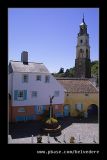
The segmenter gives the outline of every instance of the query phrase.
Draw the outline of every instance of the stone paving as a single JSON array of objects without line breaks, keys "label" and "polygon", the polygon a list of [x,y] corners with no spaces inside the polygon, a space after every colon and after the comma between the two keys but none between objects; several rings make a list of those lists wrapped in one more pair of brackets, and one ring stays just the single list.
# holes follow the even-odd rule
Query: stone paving
[{"label": "stone paving", "polygon": [[[73,123],[67,127],[66,128],[62,130],[62,134],[61,135],[54,138],[55,137],[42,136],[42,143],[48,144],[48,139],[50,142],[50,144],[57,143],[55,144],[62,143],[60,144],[70,143],[70,136],[75,137],[75,143],[77,144],[81,143],[86,144],[95,144],[95,143],[99,144],[99,123]],[[21,144],[37,144],[37,135],[32,138],[32,134],[31,137],[21,138],[13,139],[12,140],[10,136],[8,142],[9,143],[16,144],[20,143]]]}]

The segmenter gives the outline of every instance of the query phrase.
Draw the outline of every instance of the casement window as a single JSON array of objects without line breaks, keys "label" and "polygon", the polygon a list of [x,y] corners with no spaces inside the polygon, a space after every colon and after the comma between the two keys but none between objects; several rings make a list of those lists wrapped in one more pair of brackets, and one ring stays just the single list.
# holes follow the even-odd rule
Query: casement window
[{"label": "casement window", "polygon": [[20,100],[24,100],[24,91],[22,90],[23,91],[18,91],[17,99]]},{"label": "casement window", "polygon": [[37,91],[32,91],[32,96],[31,94],[32,98],[37,97]]},{"label": "casement window", "polygon": [[42,106],[38,106],[38,112],[40,112],[44,109],[42,109],[43,107]]},{"label": "casement window", "polygon": [[22,101],[27,99],[27,90],[14,90],[14,100],[17,101]]},{"label": "casement window", "polygon": [[22,107],[18,109],[18,112],[25,112],[25,108],[23,107]]},{"label": "casement window", "polygon": [[75,104],[75,109],[81,111],[83,110],[83,104],[79,103],[77,104]]},{"label": "casement window", "polygon": [[47,75],[45,77],[45,83],[49,83],[50,81],[50,77],[51,76]]},{"label": "casement window", "polygon": [[37,81],[41,81],[41,75],[37,75],[36,78]]},{"label": "casement window", "polygon": [[36,105],[34,108],[36,114],[43,114],[46,110],[46,106],[44,105]]},{"label": "casement window", "polygon": [[29,75],[25,74],[23,76],[23,82],[26,83],[28,82],[28,76]]},{"label": "casement window", "polygon": [[59,91],[55,91],[54,93],[54,97],[58,97],[59,95]]}]

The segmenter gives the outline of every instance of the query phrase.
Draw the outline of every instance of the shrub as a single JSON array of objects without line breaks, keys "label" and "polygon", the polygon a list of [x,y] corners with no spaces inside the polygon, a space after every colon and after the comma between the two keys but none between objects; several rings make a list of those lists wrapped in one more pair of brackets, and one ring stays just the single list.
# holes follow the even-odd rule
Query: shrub
[{"label": "shrub", "polygon": [[50,118],[45,122],[49,124],[55,123],[59,122],[54,118]]}]

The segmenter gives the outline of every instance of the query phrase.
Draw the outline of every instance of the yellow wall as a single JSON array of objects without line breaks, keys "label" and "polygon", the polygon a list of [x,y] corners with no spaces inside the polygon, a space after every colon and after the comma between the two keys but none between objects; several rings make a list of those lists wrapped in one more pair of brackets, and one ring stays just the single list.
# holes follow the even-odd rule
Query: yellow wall
[{"label": "yellow wall", "polygon": [[75,104],[80,103],[84,104],[83,105],[83,112],[87,111],[88,107],[92,104],[96,104],[99,108],[99,94],[97,93],[91,93],[87,95],[89,96],[85,96],[85,93],[71,93],[67,96],[66,94],[65,97],[64,104],[69,104],[70,106],[70,115],[73,116],[77,116],[78,114],[78,113],[75,109]]}]

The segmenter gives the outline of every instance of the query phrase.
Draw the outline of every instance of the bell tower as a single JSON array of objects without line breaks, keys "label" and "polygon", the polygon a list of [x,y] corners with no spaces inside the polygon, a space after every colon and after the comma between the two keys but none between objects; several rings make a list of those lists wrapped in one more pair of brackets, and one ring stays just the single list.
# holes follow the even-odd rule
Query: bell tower
[{"label": "bell tower", "polygon": [[90,58],[90,51],[89,38],[89,34],[87,32],[87,26],[84,20],[84,14],[83,16],[82,23],[80,25],[80,30],[77,37],[76,55],[75,64],[75,77],[80,78],[91,78],[91,73]]}]

